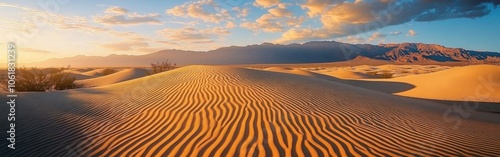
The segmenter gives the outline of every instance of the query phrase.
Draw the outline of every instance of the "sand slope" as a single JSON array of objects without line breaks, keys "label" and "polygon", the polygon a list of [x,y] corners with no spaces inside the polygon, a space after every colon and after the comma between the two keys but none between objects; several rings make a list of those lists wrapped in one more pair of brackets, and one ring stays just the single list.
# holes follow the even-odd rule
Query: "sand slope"
[{"label": "sand slope", "polygon": [[488,65],[476,65],[472,66],[458,67],[446,70],[425,74],[390,79],[394,81],[407,83],[415,86],[415,88],[395,94],[406,96],[422,98],[457,100],[466,100],[489,101],[500,102],[500,66]]},{"label": "sand slope", "polygon": [[83,75],[92,76],[96,77],[97,76],[102,76],[102,74],[106,68],[98,68],[100,69],[95,69],[88,71],[80,73]]},{"label": "sand slope", "polygon": [[93,78],[81,80],[76,81],[76,83],[81,84],[85,87],[93,87],[107,85],[115,83],[133,79],[139,78],[147,75],[147,70],[145,69],[132,68],[128,69],[125,69],[115,73],[104,76]]},{"label": "sand slope", "polygon": [[340,70],[336,70],[327,72],[322,72],[321,74],[327,75],[343,79],[357,79],[374,78],[378,78],[378,77],[370,75],[364,74],[357,72],[353,72],[353,71],[338,69]]},{"label": "sand slope", "polygon": [[73,69],[69,70],[65,70],[64,72],[68,73],[72,76],[76,78],[76,80],[81,80],[93,78],[97,77],[102,76],[101,73],[102,73],[104,69]]},{"label": "sand slope", "polygon": [[[456,120],[442,115],[447,110],[446,106],[425,101],[418,101],[311,77],[255,70],[205,66],[191,66],[137,79],[100,87],[45,93],[24,93],[19,95],[18,110],[18,149],[11,151],[4,147],[0,147],[0,154],[8,156],[158,156],[340,156],[406,156],[410,155],[429,156],[500,156],[500,123],[498,114],[482,113],[474,113],[469,117]],[[6,115],[7,109],[1,109],[0,114]],[[1,126],[6,128],[6,121],[0,121]],[[2,96],[0,101],[8,101]]]}]

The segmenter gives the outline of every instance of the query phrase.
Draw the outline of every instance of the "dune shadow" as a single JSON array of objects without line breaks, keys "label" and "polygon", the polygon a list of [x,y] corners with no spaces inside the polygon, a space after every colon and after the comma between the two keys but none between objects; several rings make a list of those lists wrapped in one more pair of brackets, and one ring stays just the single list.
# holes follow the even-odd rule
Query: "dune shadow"
[{"label": "dune shadow", "polygon": [[462,110],[467,111],[465,110],[474,111],[488,112],[495,113],[500,113],[500,102],[489,102],[473,101],[469,101],[449,100],[441,100],[431,99],[417,98],[407,97],[409,98],[434,102],[451,106],[458,108],[460,108],[456,110]]},{"label": "dune shadow", "polygon": [[355,80],[343,79],[332,76],[322,74],[318,73],[314,73],[312,77],[328,80],[342,83],[347,84],[353,86],[369,89],[386,93],[391,93],[391,94],[405,91],[410,90],[417,87],[411,84],[399,82],[381,81],[373,81],[359,80]]},{"label": "dune shadow", "polygon": [[[5,146],[0,147],[0,153],[3,156],[83,156],[75,146],[79,143],[81,139],[85,139],[86,135],[82,133],[86,126],[78,124],[80,118],[87,117],[93,117],[92,113],[100,112],[101,109],[87,106],[88,102],[74,97],[75,94],[87,94],[94,95],[106,94],[106,92],[100,91],[93,89],[79,89],[75,90],[70,90],[50,92],[35,92],[17,93],[15,112],[15,121],[0,120],[0,127],[8,129],[11,122],[15,123],[15,149],[8,148],[9,141],[5,141]],[[11,109],[9,105],[0,105],[0,115],[8,115]],[[0,101],[7,102],[10,100],[5,95],[0,97]],[[0,136],[4,139],[9,138],[10,134],[3,134]]]},{"label": "dune shadow", "polygon": [[350,85],[369,89],[379,91],[386,93],[390,93],[392,94],[406,91],[415,88],[416,86],[406,83],[397,82],[381,81],[375,81],[355,80],[342,80],[342,82]]}]

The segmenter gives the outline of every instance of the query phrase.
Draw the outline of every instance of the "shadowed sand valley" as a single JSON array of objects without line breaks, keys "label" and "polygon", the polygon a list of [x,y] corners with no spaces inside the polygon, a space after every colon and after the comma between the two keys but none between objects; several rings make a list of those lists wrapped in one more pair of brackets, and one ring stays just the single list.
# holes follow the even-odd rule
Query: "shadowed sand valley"
[{"label": "shadowed sand valley", "polygon": [[[113,74],[99,77],[86,72],[89,77],[79,81],[105,80],[110,82],[97,81],[96,87],[43,93],[19,93],[17,124],[19,149],[24,150],[13,152],[1,147],[0,154],[11,156],[23,156],[35,154],[42,156],[228,156],[405,156],[413,155],[426,156],[500,156],[500,114],[463,109],[469,116],[463,117],[457,112],[448,113],[453,106],[431,101],[435,92],[449,100],[459,100],[461,89],[470,90],[480,83],[474,80],[479,75],[488,74],[484,77],[498,83],[499,66],[481,65],[462,67],[447,67],[436,70],[427,69],[427,73],[382,79],[356,68],[279,68],[253,69],[219,66],[188,66],[157,74],[141,77],[143,71],[139,69],[126,69]],[[496,88],[487,100],[495,105],[500,91]],[[432,86],[436,89],[425,92],[417,92],[426,89]],[[443,82],[432,82],[433,78],[441,78]],[[448,73],[456,70],[457,76]],[[7,114],[2,109],[0,114]],[[384,69],[393,72],[398,70]]]}]

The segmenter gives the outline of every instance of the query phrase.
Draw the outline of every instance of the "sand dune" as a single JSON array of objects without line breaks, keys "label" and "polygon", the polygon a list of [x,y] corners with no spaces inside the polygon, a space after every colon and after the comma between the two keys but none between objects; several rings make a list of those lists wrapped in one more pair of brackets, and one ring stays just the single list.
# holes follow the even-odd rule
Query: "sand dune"
[{"label": "sand dune", "polygon": [[93,78],[102,76],[102,72],[106,69],[92,69],[83,68],[79,69],[75,69],[65,70],[64,72],[68,73],[72,76],[76,78],[76,80],[81,80]]},{"label": "sand dune", "polygon": [[102,74],[106,68],[101,68],[97,69],[94,69],[89,71],[83,72],[80,73],[80,74],[88,76],[94,76],[92,77],[102,76]]},{"label": "sand dune", "polygon": [[81,72],[87,72],[95,69],[89,68],[76,68],[71,70]]},{"label": "sand dune", "polygon": [[487,101],[500,102],[500,66],[490,65],[473,65],[475,66],[458,67],[450,69],[432,73],[410,76],[391,79],[397,82],[404,82],[415,86],[415,88],[395,94],[399,95],[422,98],[457,100],[470,100]]},{"label": "sand dune", "polygon": [[76,83],[81,84],[85,87],[93,87],[107,85],[115,83],[133,79],[139,78],[147,75],[148,70],[135,68],[131,68],[129,69],[125,69],[121,71],[111,74],[104,76],[87,79],[81,80],[76,81]]},{"label": "sand dune", "polygon": [[374,78],[378,78],[378,77],[371,75],[364,74],[359,72],[355,72],[347,70],[334,70],[336,71],[324,72],[320,73],[326,75],[327,75],[343,79],[359,79]]},{"label": "sand dune", "polygon": [[306,76],[311,76],[313,77],[317,74],[312,72],[311,72],[295,68],[291,68],[275,67],[271,67],[269,68],[265,68],[264,70],[276,72],[292,74]]},{"label": "sand dune", "polygon": [[[19,100],[18,133],[19,151],[11,151],[4,147],[0,148],[0,154],[8,156],[147,156],[323,156],[407,156],[411,155],[428,156],[500,156],[500,123],[498,114],[482,113],[474,113],[468,118],[460,119],[460,123],[442,116],[448,106],[424,101],[418,101],[311,77],[258,70],[204,66],[191,66],[137,79],[100,87],[44,93],[19,93]],[[1,109],[0,114],[7,115],[6,110]],[[8,101],[2,96],[0,101]],[[5,121],[0,122],[5,127]]]}]

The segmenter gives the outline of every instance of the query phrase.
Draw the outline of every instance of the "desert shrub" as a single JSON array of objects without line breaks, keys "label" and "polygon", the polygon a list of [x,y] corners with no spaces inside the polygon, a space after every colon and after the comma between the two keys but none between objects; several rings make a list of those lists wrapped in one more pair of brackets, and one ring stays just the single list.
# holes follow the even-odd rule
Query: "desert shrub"
[{"label": "desert shrub", "polygon": [[[59,90],[72,89],[81,87],[81,85],[75,83],[76,78],[70,75],[70,74],[64,71],[68,68],[48,68],[44,69],[36,68],[31,68],[29,69],[24,67],[16,69],[15,90],[20,92],[29,91],[54,91]],[[8,80],[5,76],[1,80],[2,84],[6,84]],[[2,87],[6,90],[8,90],[7,87]]]},{"label": "desert shrub", "polygon": [[107,68],[103,70],[102,74],[103,76],[106,75],[112,74],[118,71],[115,70],[110,68]]},{"label": "desert shrub", "polygon": [[365,74],[375,76],[379,78],[392,78],[394,74],[387,71],[381,71],[379,72],[375,71],[372,71],[368,72]]},{"label": "desert shrub", "polygon": [[377,76],[379,76],[381,78],[392,78],[393,77],[393,73],[387,72],[381,72],[383,73],[378,73]]},{"label": "desert shrub", "polygon": [[162,72],[171,70],[176,68],[176,64],[174,63],[172,63],[168,61],[164,61],[164,62],[151,63],[151,69],[150,74],[154,74]]}]

